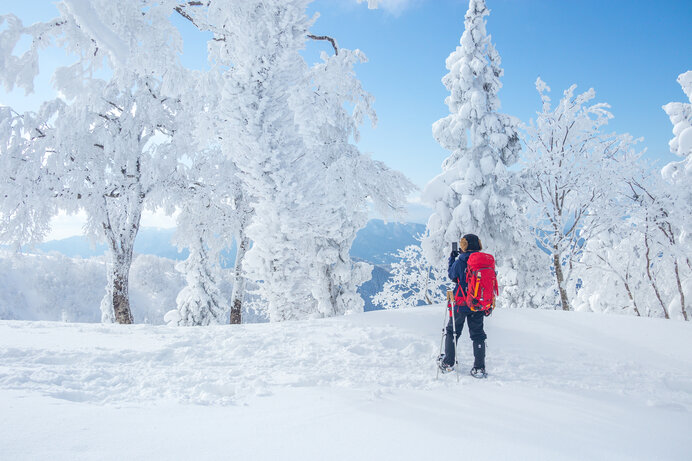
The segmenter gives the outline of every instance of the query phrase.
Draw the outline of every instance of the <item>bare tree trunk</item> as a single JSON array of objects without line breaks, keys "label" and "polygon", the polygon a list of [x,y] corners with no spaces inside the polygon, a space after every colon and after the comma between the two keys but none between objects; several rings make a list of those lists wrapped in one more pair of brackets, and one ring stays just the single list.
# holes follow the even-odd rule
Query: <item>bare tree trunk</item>
[{"label": "bare tree trunk", "polygon": [[432,269],[432,266],[430,266],[427,271],[426,280],[424,290],[424,294],[425,302],[429,305],[433,304],[428,294],[429,292],[428,287],[430,278],[430,274]]},{"label": "bare tree trunk", "polygon": [[116,256],[117,263],[110,268],[110,276],[112,287],[112,298],[115,321],[120,324],[132,324],[133,320],[129,300],[129,271],[131,266],[132,256],[132,249],[122,254]]},{"label": "bare tree trunk", "polygon": [[102,224],[110,251],[107,265],[108,277],[107,293],[101,303],[102,321],[114,321],[120,324],[132,324],[133,320],[129,299],[129,274],[132,262],[134,242],[139,229],[144,198],[140,191],[110,207],[108,199],[104,197],[105,222]]},{"label": "bare tree trunk", "polygon": [[666,319],[670,318],[666,307],[665,306],[656,283],[651,272],[651,263],[650,248],[648,234],[648,224],[647,224],[644,237],[646,250],[645,254],[646,260],[646,270],[648,278],[653,289]]},{"label": "bare tree trunk", "polygon": [[628,282],[624,281],[624,285],[627,292],[629,298],[633,305],[634,311],[636,315],[641,317],[641,315],[633,295],[632,293]]},{"label": "bare tree trunk", "polygon": [[688,316],[686,311],[685,298],[684,293],[682,288],[681,279],[679,273],[679,267],[677,258],[675,258],[674,263],[675,272],[678,291],[680,299],[681,306],[681,310],[683,317],[685,321],[689,321]]},{"label": "bare tree trunk", "polygon": [[235,264],[232,300],[231,305],[230,324],[242,324],[242,305],[245,293],[246,284],[246,280],[243,274],[243,262],[245,255],[249,249],[250,241],[242,230],[239,234],[239,239]]},{"label": "bare tree trunk", "polygon": [[133,318],[130,307],[129,298],[129,273],[132,261],[133,247],[132,242],[128,242],[123,238],[118,240],[111,232],[108,236],[109,253],[107,264],[107,276],[108,284],[106,288],[106,294],[101,302],[102,318],[102,322],[116,322],[120,324],[133,324]]},{"label": "bare tree trunk", "polygon": [[334,272],[332,266],[328,265],[326,269],[326,273],[325,278],[327,282],[327,291],[329,294],[330,303],[331,311],[329,316],[335,316],[337,312],[337,304],[340,293],[335,289],[334,280]]},{"label": "bare tree trunk", "polygon": [[556,280],[557,282],[561,300],[562,309],[565,311],[570,311],[571,309],[569,304],[567,292],[564,286],[564,276],[561,265],[560,260],[560,255],[554,252],[553,257],[553,264],[554,262]]}]

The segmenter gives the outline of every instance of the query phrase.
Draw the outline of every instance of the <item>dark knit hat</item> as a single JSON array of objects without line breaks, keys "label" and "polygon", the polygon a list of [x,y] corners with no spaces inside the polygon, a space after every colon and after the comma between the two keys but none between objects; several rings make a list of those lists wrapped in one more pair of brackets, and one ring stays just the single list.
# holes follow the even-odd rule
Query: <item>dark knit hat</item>
[{"label": "dark knit hat", "polygon": [[478,251],[482,250],[482,244],[478,236],[471,234],[466,234],[461,238],[460,242],[460,250],[463,252],[474,251]]}]

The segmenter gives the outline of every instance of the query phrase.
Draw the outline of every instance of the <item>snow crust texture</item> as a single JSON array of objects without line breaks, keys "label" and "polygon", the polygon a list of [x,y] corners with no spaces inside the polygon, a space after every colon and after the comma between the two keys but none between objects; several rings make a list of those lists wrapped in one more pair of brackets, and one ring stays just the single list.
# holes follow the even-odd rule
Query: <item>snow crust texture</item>
[{"label": "snow crust texture", "polygon": [[276,387],[334,386],[340,387],[425,388],[432,384],[429,362],[433,344],[421,337],[408,333],[393,335],[388,327],[376,326],[370,327],[341,322],[296,322],[285,328],[271,324],[242,325],[236,328],[225,326],[202,328],[136,327],[123,329],[83,324],[66,325],[47,322],[3,322],[3,343],[0,358],[5,365],[0,373],[0,388],[30,390],[59,399],[100,404],[168,400],[186,403],[220,405],[239,403],[254,395],[270,395]]}]

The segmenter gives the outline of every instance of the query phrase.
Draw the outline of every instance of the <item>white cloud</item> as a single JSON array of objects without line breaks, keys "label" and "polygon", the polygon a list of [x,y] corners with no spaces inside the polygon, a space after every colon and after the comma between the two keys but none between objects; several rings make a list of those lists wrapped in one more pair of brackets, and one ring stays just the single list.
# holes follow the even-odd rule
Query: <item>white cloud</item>
[{"label": "white cloud", "polygon": [[396,15],[400,14],[404,11],[408,9],[421,0],[358,0],[358,3],[363,3],[367,2],[368,8],[375,9],[380,9],[385,10]]}]

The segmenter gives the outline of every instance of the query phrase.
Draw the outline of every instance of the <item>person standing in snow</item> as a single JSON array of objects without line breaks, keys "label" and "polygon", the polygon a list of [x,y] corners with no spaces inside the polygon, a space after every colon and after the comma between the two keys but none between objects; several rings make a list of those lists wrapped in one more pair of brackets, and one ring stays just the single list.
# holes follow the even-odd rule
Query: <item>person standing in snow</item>
[{"label": "person standing in snow", "polygon": [[[474,377],[485,377],[485,341],[487,337],[482,324],[487,313],[480,311],[473,311],[464,303],[460,305],[453,305],[454,315],[450,317],[446,330],[445,341],[445,352],[438,359],[438,364],[443,373],[454,371],[455,361],[455,345],[462,331],[465,322],[467,321],[471,339],[473,343],[474,363],[471,373]],[[448,273],[449,278],[455,282],[455,293],[459,292],[460,285],[463,292],[467,292],[466,272],[469,257],[472,253],[480,251],[482,247],[479,237],[473,234],[466,234],[459,241],[459,251],[453,250],[449,258]]]}]

